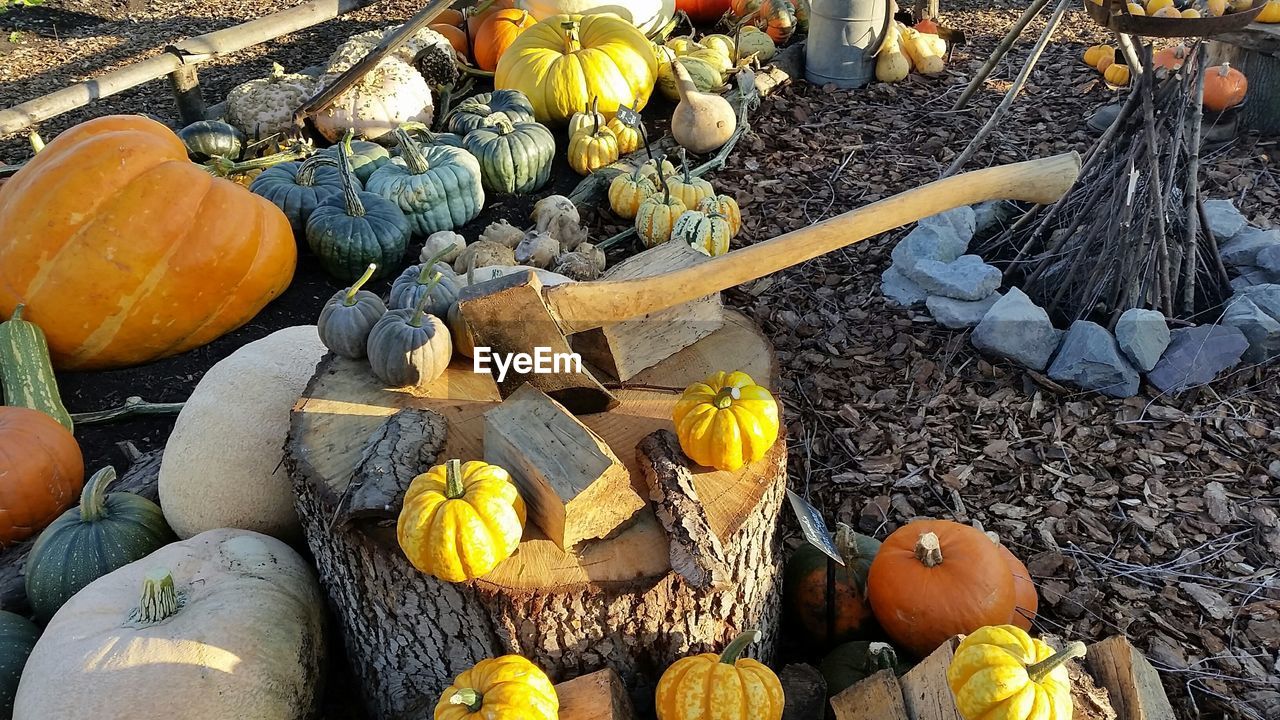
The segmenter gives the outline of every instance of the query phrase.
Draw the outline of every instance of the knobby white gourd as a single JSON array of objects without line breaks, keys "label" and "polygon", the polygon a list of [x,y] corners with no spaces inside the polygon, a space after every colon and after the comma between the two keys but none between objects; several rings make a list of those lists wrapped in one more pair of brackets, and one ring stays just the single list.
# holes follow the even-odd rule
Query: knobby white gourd
[{"label": "knobby white gourd", "polygon": [[703,154],[711,152],[721,147],[729,140],[736,128],[736,115],[731,105],[721,96],[698,91],[688,73],[679,60],[671,62],[675,75],[680,101],[673,114],[670,127],[673,137],[681,146],[694,153]]}]

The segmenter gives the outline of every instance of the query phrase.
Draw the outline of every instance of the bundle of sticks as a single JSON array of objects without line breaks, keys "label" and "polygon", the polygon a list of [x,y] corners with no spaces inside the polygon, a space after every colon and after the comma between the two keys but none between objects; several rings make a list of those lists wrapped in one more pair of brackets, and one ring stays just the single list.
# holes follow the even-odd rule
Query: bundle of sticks
[{"label": "bundle of sticks", "polygon": [[1221,304],[1231,292],[1215,239],[1207,226],[1198,183],[1206,48],[1196,42],[1180,70],[1154,72],[1150,45],[1141,51],[1144,72],[1134,75],[1133,89],[1115,119],[1087,155],[1077,184],[1057,204],[1034,207],[1012,227],[990,240],[983,256],[1004,264],[1006,277],[1049,311],[1069,320],[1088,318],[1112,325],[1124,310],[1137,307],[1159,310],[1167,317],[1188,320]]}]

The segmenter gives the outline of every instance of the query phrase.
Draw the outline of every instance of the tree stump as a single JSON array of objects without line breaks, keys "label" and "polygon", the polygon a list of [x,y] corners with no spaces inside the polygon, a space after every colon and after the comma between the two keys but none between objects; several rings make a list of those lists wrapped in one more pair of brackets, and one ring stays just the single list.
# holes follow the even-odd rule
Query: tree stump
[{"label": "tree stump", "polygon": [[[580,417],[626,465],[634,488],[645,499],[658,497],[608,538],[584,543],[575,554],[563,552],[530,523],[518,551],[485,577],[468,583],[448,584],[414,570],[397,545],[394,525],[403,491],[382,518],[341,514],[344,495],[370,440],[389,417],[406,408],[426,410],[445,418],[447,428],[437,460],[483,458],[484,413],[500,401],[491,376],[473,373],[470,364],[456,361],[439,380],[421,389],[383,389],[363,363],[327,356],[294,410],[285,459],[297,493],[297,508],[323,584],[342,627],[347,652],[373,717],[391,719],[436,698],[458,673],[484,658],[509,653],[525,655],[558,682],[609,667],[619,674],[641,713],[652,707],[652,692],[662,671],[678,658],[695,652],[717,652],[741,630],[758,627],[764,636],[749,652],[767,661],[775,650],[779,617],[781,545],[777,530],[786,482],[786,446],[783,438],[760,460],[732,473],[696,467],[656,431],[671,430],[670,411],[683,388],[717,370],[741,369],[766,386],[777,387],[777,367],[770,344],[746,317],[727,311],[724,327],[638,376],[616,391],[621,404],[610,412]],[[702,531],[667,533],[675,501],[685,501],[694,493],[706,511],[699,513]],[[690,557],[718,556],[716,583]]]},{"label": "tree stump", "polygon": [[1209,46],[1209,59],[1211,64],[1229,63],[1243,72],[1248,80],[1248,90],[1244,106],[1241,110],[1240,120],[1244,126],[1265,136],[1280,134],[1280,25],[1255,23],[1241,31],[1216,36]]}]

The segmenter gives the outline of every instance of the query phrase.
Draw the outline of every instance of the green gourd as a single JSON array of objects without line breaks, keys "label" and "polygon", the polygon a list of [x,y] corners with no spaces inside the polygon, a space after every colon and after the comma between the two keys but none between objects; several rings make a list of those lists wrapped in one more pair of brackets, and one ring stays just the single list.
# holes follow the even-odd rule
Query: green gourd
[{"label": "green gourd", "polygon": [[425,312],[425,306],[431,296],[429,290],[423,294],[416,308],[390,310],[377,322],[370,333],[367,348],[370,367],[375,377],[393,387],[416,386],[430,383],[443,374],[449,363],[452,355],[450,332],[441,319]]},{"label": "green gourd", "polygon": [[247,139],[244,133],[230,124],[222,121],[196,121],[178,131],[178,135],[186,147],[189,157],[195,162],[203,162],[215,156],[234,161],[239,159]]},{"label": "green gourd", "polygon": [[513,124],[504,119],[499,119],[490,126],[478,128],[468,133],[465,139],[465,148],[479,161],[484,189],[494,193],[527,194],[542,188],[549,180],[556,147],[554,136],[545,126],[535,122]]},{"label": "green gourd", "polygon": [[342,196],[342,182],[337,160],[331,156],[317,154],[303,162],[285,162],[266,169],[252,181],[249,190],[278,206],[288,219],[297,239],[305,238],[306,223],[314,209],[325,201]]},{"label": "green gourd", "polygon": [[0,718],[8,720],[12,717],[13,705],[23,668],[40,634],[39,628],[29,620],[12,612],[0,611]]},{"label": "green gourd", "polygon": [[881,670],[891,670],[898,675],[902,675],[910,666],[900,661],[894,648],[887,643],[866,641],[853,641],[836,646],[821,662],[819,668],[827,684],[828,695],[833,696]]},{"label": "green gourd", "polygon": [[342,177],[343,195],[323,201],[312,213],[307,222],[305,234],[310,249],[320,260],[325,272],[344,282],[351,282],[359,278],[371,263],[379,267],[373,278],[385,275],[385,269],[397,266],[406,252],[412,228],[404,213],[393,203],[374,193],[360,191],[347,163],[345,149],[340,145],[339,169]]},{"label": "green gourd", "polygon": [[381,298],[374,293],[360,289],[376,272],[376,264],[370,264],[363,275],[349,288],[336,292],[323,307],[317,323],[318,335],[325,346],[338,355],[351,359],[360,359],[365,357],[368,336],[373,326],[387,310]]},{"label": "green gourd", "polygon": [[534,109],[528,98],[520,91],[508,89],[500,89],[490,93],[478,94],[461,102],[449,113],[446,123],[449,132],[464,136],[476,129],[490,125],[500,119],[504,119],[513,125],[535,121]]},{"label": "green gourd", "polygon": [[61,399],[45,336],[40,327],[22,318],[25,308],[23,304],[18,304],[9,320],[0,324],[0,385],[3,389],[3,398],[6,405],[27,408],[43,412],[56,420],[69,431],[74,431],[73,422]]},{"label": "green gourd", "polygon": [[387,148],[377,143],[363,140],[352,140],[352,133],[348,132],[347,137],[340,143],[320,151],[316,155],[327,156],[335,160],[340,157],[339,148],[344,146],[355,177],[362,183],[366,182],[372,173],[390,160],[391,155]]},{"label": "green gourd", "polygon": [[[871,564],[880,548],[880,542],[868,536],[857,533],[844,523],[838,523],[833,541],[845,563],[842,567],[834,563],[821,551],[807,543],[798,548],[787,561],[784,572],[784,613],[791,618],[806,643],[822,647],[866,635],[875,622],[867,596],[867,579]],[[828,568],[834,573],[834,594],[828,594]],[[829,625],[829,618],[834,618],[834,623]]]},{"label": "green gourd", "polygon": [[85,484],[78,507],[69,509],[41,532],[31,550],[26,567],[26,591],[36,619],[46,623],[71,596],[96,579],[145,556],[175,539],[158,505],[140,496],[125,492],[106,493],[107,486],[116,479],[115,469],[109,466],[94,474]]},{"label": "green gourd", "polygon": [[672,229],[672,239],[687,243],[703,254],[713,257],[725,254],[729,249],[729,244],[732,233],[727,218],[716,212],[706,212],[699,210],[687,210],[679,216]]},{"label": "green gourd", "polygon": [[394,131],[400,142],[401,155],[374,172],[366,184],[367,190],[395,204],[408,218],[414,236],[421,240],[435,232],[457,228],[478,216],[484,204],[480,167],[476,158],[465,150],[441,145],[421,147],[401,127]]}]

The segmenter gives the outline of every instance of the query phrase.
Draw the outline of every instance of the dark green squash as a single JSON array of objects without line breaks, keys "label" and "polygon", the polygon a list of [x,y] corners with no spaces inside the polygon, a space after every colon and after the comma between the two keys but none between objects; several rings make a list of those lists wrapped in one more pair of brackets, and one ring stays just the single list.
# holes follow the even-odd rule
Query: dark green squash
[{"label": "dark green squash", "polygon": [[63,404],[51,362],[51,358],[45,334],[39,326],[22,318],[26,307],[19,302],[8,320],[0,323],[0,395],[5,405],[31,408],[44,413],[55,419],[69,431],[74,432],[73,420]]},{"label": "dark green squash", "polygon": [[323,307],[317,323],[318,334],[323,344],[339,356],[354,359],[365,358],[368,336],[373,326],[387,310],[381,298],[374,293],[360,289],[376,272],[376,264],[370,264],[363,275],[349,288],[335,293]]},{"label": "dark green squash", "polygon": [[325,271],[342,282],[352,282],[360,277],[371,263],[379,266],[373,278],[385,275],[387,269],[397,267],[407,250],[411,231],[409,221],[397,206],[378,195],[360,190],[351,172],[343,146],[339,145],[340,151],[339,167],[343,184],[343,195],[325,200],[312,213],[307,222],[305,236],[310,249],[320,260]]},{"label": "dark green squash", "polygon": [[452,345],[449,331],[440,317],[425,313],[425,306],[431,296],[429,287],[413,309],[389,310],[374,326],[369,336],[367,350],[371,370],[375,377],[393,387],[418,386],[432,382],[443,374],[452,357]]},{"label": "dark green squash", "polygon": [[366,189],[395,204],[408,217],[415,239],[424,240],[433,233],[458,228],[478,216],[484,206],[484,194],[479,163],[473,155],[463,149],[440,145],[422,147],[413,140],[403,128],[396,128],[395,133],[400,143],[401,155],[375,171],[366,184]]},{"label": "dark green squash", "polygon": [[254,193],[268,200],[280,208],[288,219],[297,239],[302,240],[305,236],[306,223],[313,211],[324,201],[342,195],[341,175],[336,158],[317,154],[303,162],[287,162],[268,168],[255,178],[249,188]]},{"label": "dark green squash", "polygon": [[420,264],[408,266],[393,282],[390,291],[388,305],[390,309],[411,309],[416,307],[425,295],[430,295],[424,308],[425,312],[443,319],[447,314],[450,306],[456,302],[458,293],[462,290],[462,279],[451,273],[445,273],[435,267],[439,256],[435,256]]},{"label": "dark green squash", "polygon": [[554,136],[545,126],[535,122],[513,124],[501,118],[491,125],[473,130],[465,137],[465,147],[479,161],[484,189],[496,193],[529,194],[543,187],[549,180],[556,147]]},{"label": "dark green squash", "polygon": [[145,556],[175,539],[158,505],[140,496],[126,492],[106,493],[107,486],[116,479],[115,469],[109,466],[94,474],[83,487],[79,507],[69,509],[41,532],[31,550],[26,567],[26,590],[34,615],[39,622],[46,623],[71,596],[96,579]]},{"label": "dark green squash", "polygon": [[518,90],[500,89],[490,93],[478,94],[459,103],[449,114],[446,121],[448,131],[465,137],[472,130],[494,124],[498,119],[504,119],[513,125],[522,123],[535,121],[534,109],[528,98]]},{"label": "dark green squash", "polygon": [[339,146],[345,146],[350,164],[356,178],[363,184],[376,169],[389,162],[391,155],[387,148],[377,143],[368,141],[351,139],[351,133],[342,142],[320,151],[316,155],[327,156],[337,160],[339,156]]},{"label": "dark green squash", "polygon": [[904,674],[910,665],[901,661],[895,649],[887,643],[868,641],[853,641],[836,646],[821,662],[819,669],[826,681],[828,695],[833,696],[881,670],[892,670],[897,675]]},{"label": "dark green squash", "polygon": [[9,720],[12,716],[14,701],[22,672],[26,662],[40,634],[39,628],[28,619],[8,611],[0,611],[0,719]]},{"label": "dark green squash", "polygon": [[247,140],[245,134],[230,124],[219,121],[197,121],[179,130],[177,134],[186,147],[189,157],[195,162],[203,162],[215,156],[222,157],[232,161],[239,160]]},{"label": "dark green squash", "polygon": [[[817,548],[807,543],[797,549],[786,563],[784,581],[784,601],[786,610],[807,642],[825,647],[864,635],[868,629],[874,627],[874,619],[866,595],[867,574],[880,545],[880,541],[857,533],[842,523],[838,523],[834,541],[846,563],[843,567],[833,562]],[[828,596],[828,565],[834,569],[834,595]],[[834,625],[828,626],[828,616],[834,617]]]}]

